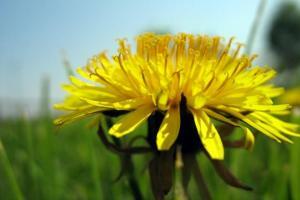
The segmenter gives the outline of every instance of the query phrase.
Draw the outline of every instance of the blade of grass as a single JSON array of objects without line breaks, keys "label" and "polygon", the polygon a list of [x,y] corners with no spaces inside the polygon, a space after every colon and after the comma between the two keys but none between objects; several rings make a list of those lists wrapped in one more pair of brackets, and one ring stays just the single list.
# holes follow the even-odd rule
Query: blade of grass
[{"label": "blade of grass", "polygon": [[67,77],[74,75],[74,73],[72,69],[72,66],[67,56],[67,54],[65,50],[63,50],[61,51],[62,59],[62,63],[65,69]]},{"label": "blade of grass", "polygon": [[4,147],[0,138],[0,166],[2,166],[0,169],[3,168],[3,171],[7,178],[7,183],[9,186],[12,192],[14,198],[12,198],[18,200],[22,200],[24,199],[22,194],[21,192],[12,168],[8,158]]},{"label": "blade of grass", "polygon": [[270,196],[272,193],[276,193],[276,196],[280,199],[284,199],[288,198],[287,190],[288,182],[288,172],[286,163],[288,162],[287,157],[283,155],[288,153],[284,148],[283,144],[274,143],[270,143],[269,146],[270,150],[269,161],[269,166],[268,171],[270,174],[270,178],[272,181],[272,183],[279,187],[273,188],[269,188]]},{"label": "blade of grass", "polygon": [[300,167],[299,153],[300,149],[300,144],[298,141],[298,143],[293,145],[291,148],[291,156],[290,160],[291,164],[290,179],[291,189],[291,193],[292,199],[300,199],[300,193],[299,189],[300,181],[299,179],[300,175],[299,167]]},{"label": "blade of grass", "polygon": [[[300,170],[299,172],[300,164],[299,154],[300,150],[300,140],[298,139],[296,139],[294,144],[290,146],[290,177],[291,193],[292,199],[300,199],[300,192],[299,188],[300,184],[300,178],[299,180],[300,174]],[[297,120],[295,117],[292,121],[299,124],[300,123],[300,119]]]},{"label": "blade of grass", "polygon": [[34,143],[33,139],[34,135],[33,136],[34,133],[32,129],[31,123],[28,118],[28,117],[25,112],[25,114],[23,116],[22,123],[22,127],[24,130],[26,154],[27,154],[27,163],[28,177],[27,177],[29,182],[30,179],[30,186],[26,186],[29,191],[30,198],[38,198],[39,189],[38,178],[38,171],[37,166],[35,162]]},{"label": "blade of grass", "polygon": [[255,41],[255,36],[256,38],[258,28],[261,23],[262,16],[264,12],[266,5],[267,0],[261,0],[257,9],[254,21],[253,21],[247,40],[247,45],[245,51],[246,54],[250,54],[252,51],[253,46]]},{"label": "blade of grass", "polygon": [[93,198],[96,199],[101,199],[101,189],[100,176],[98,162],[95,152],[95,149],[93,141],[95,138],[90,135],[88,135],[87,138],[88,141],[86,142],[88,143],[90,160],[91,174],[93,182],[93,188],[94,186],[93,195],[94,195]]}]

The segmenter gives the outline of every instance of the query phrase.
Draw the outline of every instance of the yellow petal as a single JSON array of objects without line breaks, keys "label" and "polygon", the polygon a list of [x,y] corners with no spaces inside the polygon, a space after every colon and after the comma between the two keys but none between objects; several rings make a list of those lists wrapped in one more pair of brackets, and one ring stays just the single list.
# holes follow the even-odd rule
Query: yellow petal
[{"label": "yellow petal", "polygon": [[111,91],[106,88],[105,88],[90,86],[75,87],[74,85],[63,85],[62,88],[69,93],[79,98],[86,98],[91,100],[104,101],[109,101],[113,100],[115,101],[121,98],[112,92],[114,91]]},{"label": "yellow petal", "polygon": [[78,111],[72,112],[68,114],[61,116],[58,118],[54,120],[54,124],[57,125],[63,125],[74,121],[77,120],[81,119],[88,116],[105,110],[104,108],[94,107],[83,109]]},{"label": "yellow petal", "polygon": [[80,98],[83,100],[92,105],[101,107],[112,108],[118,110],[130,110],[135,109],[139,107],[143,104],[147,103],[150,101],[146,98],[142,98],[128,99],[117,102],[107,102],[91,100],[86,98]]},{"label": "yellow petal", "polygon": [[163,121],[157,134],[157,138],[156,140],[157,146],[159,150],[168,150],[172,145],[175,141],[178,135],[180,127],[180,113],[179,106],[175,107],[170,107],[170,108],[166,114]]},{"label": "yellow petal", "polygon": [[187,97],[187,101],[188,105],[194,109],[199,109],[203,107],[207,101],[206,97],[204,96],[200,93],[198,93],[198,94],[192,97],[188,98]]},{"label": "yellow petal", "polygon": [[83,81],[79,79],[74,76],[70,75],[72,76],[69,76],[69,79],[72,84],[77,87],[78,87],[84,86],[89,85]]},{"label": "yellow petal", "polygon": [[117,137],[121,137],[133,131],[150,116],[154,109],[153,106],[146,105],[146,106],[139,107],[139,108],[127,114],[123,117],[109,129],[109,134],[113,135]]},{"label": "yellow petal", "polygon": [[166,110],[168,109],[168,105],[169,95],[167,91],[162,91],[158,94],[157,98],[156,102],[157,101],[158,108],[161,110]]},{"label": "yellow petal", "polygon": [[[267,113],[263,112],[253,112],[251,114],[262,121],[263,121],[268,124],[272,125],[275,127],[277,127],[277,129],[283,132],[288,132],[286,133],[292,136],[299,136],[299,133],[296,133],[299,128],[299,125],[297,124],[288,123],[281,120]],[[292,133],[293,132],[295,133]]]},{"label": "yellow petal", "polygon": [[229,124],[235,126],[240,126],[239,124],[227,118],[220,114],[209,109],[204,108],[203,110],[211,117],[221,121]]},{"label": "yellow petal", "polygon": [[53,104],[55,105],[53,107],[58,110],[63,110],[74,111],[78,110],[87,109],[93,107],[92,105],[88,104],[73,96],[67,96],[62,103]]},{"label": "yellow petal", "polygon": [[257,126],[259,126],[267,132],[268,132],[276,137],[281,140],[284,141],[291,143],[293,143],[292,141],[279,131],[277,127],[274,127],[266,123],[265,123],[254,117],[250,114],[249,115],[249,119],[253,121]]},{"label": "yellow petal", "polygon": [[270,112],[275,111],[275,112],[278,111],[283,111],[288,110],[292,107],[288,104],[271,105],[258,105],[253,104],[249,105],[243,106],[244,109],[258,111],[266,111]]},{"label": "yellow petal", "polygon": [[198,133],[204,147],[205,148],[212,159],[217,159],[221,160],[224,159],[224,150],[222,142],[220,137],[215,127],[207,115],[204,111],[193,111],[193,114],[196,127],[197,127]]},{"label": "yellow petal", "polygon": [[243,121],[249,125],[263,133],[273,139],[277,141],[278,142],[282,142],[280,141],[282,140],[278,139],[277,135],[275,135],[271,132],[270,132],[263,127],[262,127],[255,122],[250,119],[249,117],[245,116],[231,108],[223,106],[218,106],[218,110],[219,109]]},{"label": "yellow petal", "polygon": [[243,128],[243,130],[245,134],[245,145],[244,145],[246,149],[251,150],[253,149],[255,139],[253,134],[250,129],[246,128]]},{"label": "yellow petal", "polygon": [[240,127],[243,131],[245,135],[245,145],[244,147],[248,150],[252,150],[253,146],[254,146],[255,138],[252,132],[247,128],[235,122],[234,122],[220,114],[217,113],[213,111],[208,109],[204,109],[205,112],[210,116],[216,119],[226,123],[230,124],[234,126]]}]

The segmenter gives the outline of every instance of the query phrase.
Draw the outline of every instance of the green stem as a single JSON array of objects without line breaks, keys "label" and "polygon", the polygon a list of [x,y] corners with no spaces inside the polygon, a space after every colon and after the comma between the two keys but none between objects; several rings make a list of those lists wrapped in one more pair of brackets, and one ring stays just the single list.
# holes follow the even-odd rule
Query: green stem
[{"label": "green stem", "polygon": [[190,168],[188,164],[186,163],[185,162],[185,155],[182,154],[181,150],[181,146],[178,145],[176,149],[176,153],[175,168],[176,172],[175,173],[175,199],[178,200],[185,200],[189,199],[187,190],[189,181],[191,176],[190,175]]}]

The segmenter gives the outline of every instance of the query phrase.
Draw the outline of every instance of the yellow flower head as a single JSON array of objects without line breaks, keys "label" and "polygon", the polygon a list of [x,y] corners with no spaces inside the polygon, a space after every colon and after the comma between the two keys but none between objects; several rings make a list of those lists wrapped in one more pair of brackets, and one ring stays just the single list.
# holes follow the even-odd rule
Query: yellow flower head
[{"label": "yellow flower head", "polygon": [[[156,136],[157,150],[168,150],[175,142],[179,135],[183,120],[183,110],[191,116],[191,122],[197,131],[201,142],[204,148],[213,159],[224,159],[224,149],[221,138],[213,122],[212,118],[231,125],[239,127],[244,131],[246,140],[245,146],[249,147],[253,144],[254,138],[250,130],[246,125],[254,128],[275,140],[291,142],[286,136],[298,136],[297,125],[287,123],[277,119],[274,115],[287,113],[291,106],[285,104],[279,105],[274,105],[271,99],[281,94],[284,90],[267,83],[276,73],[273,69],[266,67],[252,67],[251,63],[254,58],[239,54],[240,44],[232,51],[232,38],[225,46],[219,37],[186,34],[170,35],[158,35],[150,33],[140,35],[136,39],[137,43],[136,50],[131,49],[125,40],[120,40],[118,53],[110,59],[104,52],[92,58],[84,68],[79,68],[77,72],[89,82],[85,82],[72,76],[70,78],[71,84],[62,87],[70,94],[63,103],[54,106],[58,109],[67,110],[69,113],[55,120],[55,124],[59,125],[91,115],[113,111],[129,111],[123,117],[110,128],[109,133],[117,137],[121,137],[131,132],[152,115],[158,112],[164,114]],[[190,133],[186,132],[180,137],[189,137]],[[237,120],[244,122],[243,124],[237,122]]]}]

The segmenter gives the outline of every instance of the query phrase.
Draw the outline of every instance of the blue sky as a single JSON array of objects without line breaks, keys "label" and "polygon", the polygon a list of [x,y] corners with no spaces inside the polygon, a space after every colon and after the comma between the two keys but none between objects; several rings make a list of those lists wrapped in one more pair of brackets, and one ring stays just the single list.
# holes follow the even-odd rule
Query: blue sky
[{"label": "blue sky", "polygon": [[[85,64],[87,59],[101,51],[106,50],[112,54],[116,49],[116,39],[125,37],[131,41],[137,34],[146,31],[160,29],[168,30],[174,33],[181,32],[216,34],[228,38],[235,35],[238,41],[245,42],[258,5],[259,0],[229,0],[225,1],[215,0],[192,0],[188,1],[172,0],[154,0],[150,1],[144,0],[101,0],[86,1],[56,0],[47,1],[39,0],[0,0],[0,103],[2,107],[8,100],[25,101],[38,99],[40,94],[42,77],[48,76],[51,81],[51,98],[55,100],[60,99],[65,95],[58,85],[67,81],[66,74],[62,64],[62,50],[65,51],[74,69]],[[264,20],[269,18],[279,0],[268,1]],[[261,33],[257,41],[264,40]],[[257,45],[258,50],[261,45]],[[264,22],[261,26],[265,27]]]}]

